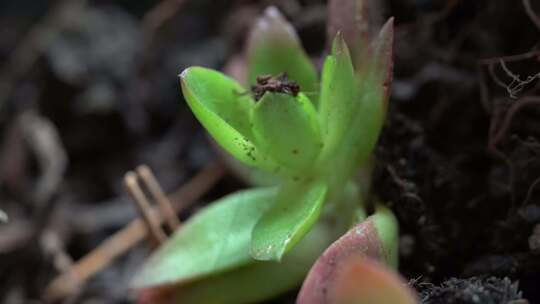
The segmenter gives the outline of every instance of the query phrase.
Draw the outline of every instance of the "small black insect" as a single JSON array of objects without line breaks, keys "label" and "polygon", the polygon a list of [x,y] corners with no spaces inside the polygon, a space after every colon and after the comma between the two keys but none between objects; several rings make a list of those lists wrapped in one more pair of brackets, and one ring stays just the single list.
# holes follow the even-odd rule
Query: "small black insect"
[{"label": "small black insect", "polygon": [[282,73],[275,77],[271,75],[261,75],[256,78],[257,85],[251,85],[251,91],[256,101],[260,100],[266,92],[272,92],[283,93],[291,95],[296,97],[300,91],[300,87],[295,81],[289,80],[286,73]]}]

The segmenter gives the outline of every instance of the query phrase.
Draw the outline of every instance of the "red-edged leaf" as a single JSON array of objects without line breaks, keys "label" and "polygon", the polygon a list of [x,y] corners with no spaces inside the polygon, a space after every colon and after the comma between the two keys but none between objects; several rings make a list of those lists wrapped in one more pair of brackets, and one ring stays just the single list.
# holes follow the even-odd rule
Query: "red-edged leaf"
[{"label": "red-edged leaf", "polygon": [[344,257],[334,262],[333,269],[331,277],[326,280],[327,284],[321,289],[310,286],[309,276],[306,284],[305,282],[296,304],[412,304],[418,303],[417,295],[407,286],[405,281],[396,273],[381,263],[367,256],[357,254]]},{"label": "red-edged leaf", "polygon": [[373,42],[371,47],[374,58],[372,70],[379,76],[378,78],[382,83],[384,91],[384,98],[383,103],[386,109],[387,108],[390,91],[390,87],[392,82],[394,50],[394,18],[390,18],[381,29],[377,37]]},{"label": "red-edged leaf", "polygon": [[378,1],[368,0],[329,0],[328,7],[327,38],[329,49],[330,45],[337,33],[341,33],[350,49],[354,64],[356,70],[363,70],[372,60],[369,48],[373,40],[377,30],[382,23],[382,10]]},{"label": "red-edged leaf", "polygon": [[[328,4],[327,41],[330,44],[338,33],[342,34],[345,41],[350,49],[353,59],[364,58],[368,51],[370,40],[370,26],[368,18],[368,9],[367,4],[368,0],[330,0]],[[355,62],[355,67],[359,68],[361,62]]]},{"label": "red-edged leaf", "polygon": [[[397,250],[397,221],[390,210],[379,206],[376,213],[350,230],[329,247],[325,251],[313,266],[304,283],[298,299],[298,304],[371,303],[377,304],[392,303],[415,303],[406,301],[402,302],[344,302],[338,299],[346,299],[350,294],[354,295],[355,288],[348,290],[346,286],[352,287],[357,285],[358,299],[362,297],[364,292],[372,287],[383,288],[386,284],[390,284],[389,288],[393,288],[392,281],[386,282],[382,278],[374,277],[372,283],[370,279],[362,279],[362,275],[348,270],[352,269],[366,267],[360,258],[368,258],[396,266]],[[396,294],[401,295],[402,291],[392,291]]]}]

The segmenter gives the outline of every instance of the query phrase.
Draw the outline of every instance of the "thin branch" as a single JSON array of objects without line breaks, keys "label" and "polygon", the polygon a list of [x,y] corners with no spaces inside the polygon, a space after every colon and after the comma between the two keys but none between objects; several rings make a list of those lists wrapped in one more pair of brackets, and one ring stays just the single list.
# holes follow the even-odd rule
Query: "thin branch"
[{"label": "thin branch", "polygon": [[[67,271],[56,277],[46,288],[44,294],[44,299],[48,302],[54,302],[64,297],[77,291],[85,281],[109,265],[113,260],[126,252],[137,244],[147,235],[148,231],[142,219],[136,219],[130,223],[125,227],[107,239],[91,252],[83,257]],[[153,217],[157,213],[152,213]]]},{"label": "thin branch", "polygon": [[523,0],[523,5],[528,16],[540,31],[540,19],[536,13],[534,11],[530,2],[530,0]]},{"label": "thin branch", "polygon": [[[44,294],[44,299],[49,302],[58,300],[77,291],[84,282],[105,268],[116,258],[122,255],[145,238],[148,232],[142,219],[139,218],[134,220],[122,229],[107,239],[95,249],[76,262],[70,270],[57,276],[46,288]],[[216,161],[209,164],[204,168],[194,177],[175,192],[169,195],[169,199],[173,202],[173,206],[176,212],[179,212],[187,207],[196,201],[210,189],[224,176],[225,172],[223,165],[220,162]],[[162,223],[163,219],[157,209],[153,208],[150,214],[157,222]]]},{"label": "thin branch", "polygon": [[512,62],[524,60],[533,58],[538,57],[540,56],[540,50],[532,50],[530,51],[525,53],[514,55],[498,57],[488,58],[480,60],[480,64],[487,65],[500,63],[501,59],[502,60],[506,62]]},{"label": "thin branch", "polygon": [[525,86],[540,77],[540,73],[531,76],[527,76],[527,78],[521,81],[520,75],[514,73],[507,67],[505,62],[501,58],[500,64],[505,74],[513,80],[510,83],[506,85],[506,89],[512,99],[517,99],[517,93],[521,92]]},{"label": "thin branch", "polygon": [[513,72],[507,66],[505,61],[501,58],[499,58],[499,63],[502,69],[505,73],[511,80],[508,84],[498,77],[494,69],[495,64],[493,63],[488,64],[488,70],[490,75],[495,83],[499,86],[505,89],[509,95],[513,100],[518,98],[517,94],[523,90],[525,86],[538,79],[540,79],[540,73],[530,75],[526,78],[522,80],[520,75]]},{"label": "thin branch", "polygon": [[163,190],[160,186],[155,176],[149,167],[145,165],[140,165],[142,166],[137,167],[136,172],[138,176],[145,185],[152,195],[157,203],[160,209],[162,216],[164,216],[167,224],[171,232],[176,230],[180,224],[180,222],[169,199],[168,199]]},{"label": "thin branch", "polygon": [[504,72],[511,78],[515,81],[519,80],[520,76],[512,72],[506,65],[505,61],[501,59],[500,58],[499,62]]},{"label": "thin branch", "polygon": [[499,86],[505,89],[507,88],[507,83],[506,83],[499,78],[494,69],[495,67],[495,65],[493,64],[489,64],[488,66],[488,70],[490,75],[495,83]]},{"label": "thin branch", "polygon": [[496,147],[496,146],[507,132],[511,124],[513,118],[524,106],[531,105],[540,105],[540,96],[527,96],[520,99],[511,106],[506,113],[502,122],[500,126],[495,133],[493,137],[489,140],[491,149]]},{"label": "thin branch", "polygon": [[124,180],[125,188],[135,204],[141,217],[146,225],[149,232],[149,236],[152,242],[156,247],[163,243],[166,239],[166,236],[155,216],[152,215],[153,209],[141,188],[137,180],[137,176],[134,172],[130,171],[125,175]]}]

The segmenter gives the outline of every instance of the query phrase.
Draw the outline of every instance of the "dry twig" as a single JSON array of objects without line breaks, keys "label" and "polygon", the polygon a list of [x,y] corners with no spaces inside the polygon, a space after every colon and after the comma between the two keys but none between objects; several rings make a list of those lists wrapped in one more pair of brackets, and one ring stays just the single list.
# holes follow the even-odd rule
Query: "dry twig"
[{"label": "dry twig", "polygon": [[161,224],[153,214],[154,212],[151,206],[149,201],[146,197],[144,193],[138,183],[137,176],[135,173],[130,171],[125,175],[124,182],[126,190],[132,199],[136,206],[140,215],[144,222],[149,233],[150,240],[156,248],[166,240],[166,236],[161,227]]},{"label": "dry twig", "polygon": [[[148,231],[141,219],[136,219],[107,239],[99,246],[95,249],[76,262],[70,270],[61,274],[57,277],[49,284],[44,293],[44,299],[47,301],[55,301],[64,297],[77,291],[84,282],[109,265],[113,260],[126,252],[142,240],[147,235]],[[216,161],[207,166],[177,191],[168,196],[173,203],[173,207],[177,213],[188,206],[209,190],[212,186],[224,176],[225,170],[223,166],[220,162]],[[162,223],[163,219],[158,212],[157,208],[153,208],[149,215],[158,223]]]},{"label": "dry twig", "polygon": [[161,215],[165,217],[166,224],[167,224],[171,232],[176,230],[180,224],[179,220],[174,210],[170,201],[165,194],[159,184],[156,178],[153,173],[147,165],[142,165],[136,168],[136,172],[139,178],[143,181],[145,185],[156,201],[161,211]]}]

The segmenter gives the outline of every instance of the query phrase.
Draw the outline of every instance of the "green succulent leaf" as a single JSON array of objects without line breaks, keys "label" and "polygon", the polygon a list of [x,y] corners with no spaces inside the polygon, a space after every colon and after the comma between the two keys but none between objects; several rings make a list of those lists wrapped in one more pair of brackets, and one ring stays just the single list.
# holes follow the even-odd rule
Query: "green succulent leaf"
[{"label": "green succulent leaf", "polygon": [[251,249],[251,253],[252,257],[258,260],[273,260],[280,261],[283,255],[302,239],[305,234],[309,231],[320,215],[327,191],[327,184],[321,181],[299,181],[297,182],[290,182],[282,186],[278,195],[275,205],[261,217],[252,232]]},{"label": "green succulent leaf", "polygon": [[[248,79],[251,84],[256,83],[257,76],[267,74],[276,75],[287,72],[289,78],[297,82],[300,86],[302,91],[312,94],[318,91],[318,82],[317,71],[302,47],[299,39],[293,27],[285,19],[275,7],[269,7],[265,12],[264,16],[259,19],[250,35],[248,42]],[[311,99],[316,101],[316,97]]]},{"label": "green succulent leaf", "polygon": [[279,175],[264,171],[260,170],[256,167],[248,166],[233,157],[225,151],[221,149],[218,149],[217,152],[231,174],[238,178],[247,185],[253,187],[262,187],[275,186],[280,184],[282,179]]},{"label": "green succulent leaf", "polygon": [[215,202],[192,217],[163,245],[150,257],[134,279],[133,286],[137,288],[182,282],[202,277],[246,264],[253,261],[249,254],[251,234],[253,228],[263,213],[268,210],[275,201],[277,194],[277,188],[261,188],[253,190],[242,191],[227,196]]},{"label": "green succulent leaf", "polygon": [[254,105],[254,101],[241,85],[234,80],[217,71],[200,67],[192,67],[183,71],[180,76],[183,94],[192,111],[201,123],[219,144],[236,158],[246,164],[268,171],[275,171],[277,166],[273,161],[260,154],[257,148],[252,141],[252,134],[249,122],[249,113]]},{"label": "green succulent leaf", "polygon": [[[388,104],[389,91],[392,80],[393,56],[393,19],[390,19],[383,27],[372,45],[373,57],[371,64],[361,71],[357,71],[357,77],[361,93],[359,97],[356,113],[357,116],[350,128],[346,137],[350,144],[346,147],[357,147],[357,149],[351,153],[345,151],[344,155],[349,154],[352,162],[358,164],[362,164],[369,158],[372,153],[383,126]],[[347,159],[347,156],[343,156],[342,159]]]},{"label": "green succulent leaf", "polygon": [[338,34],[335,40],[332,55],[326,60],[323,70],[320,112],[322,135],[325,145],[319,158],[320,162],[327,165],[327,172],[341,172],[331,175],[330,183],[333,189],[344,184],[357,169],[368,160],[374,148],[383,125],[387,107],[388,93],[392,72],[392,53],[393,31],[392,19],[383,28],[379,36],[372,45],[372,49],[375,54],[371,63],[359,71],[354,72],[350,56],[343,38]]},{"label": "green succulent leaf", "polygon": [[398,269],[398,249],[399,237],[398,228],[399,226],[396,217],[390,209],[380,204],[377,204],[375,212],[371,217],[374,225],[378,234],[379,239],[381,243],[381,259],[388,265],[395,269]]},{"label": "green succulent leaf", "polygon": [[335,37],[332,53],[325,61],[322,74],[321,102],[319,110],[320,116],[322,135],[325,144],[322,157],[324,162],[328,162],[330,158],[335,158],[335,151],[340,148],[343,143],[344,137],[350,128],[352,121],[362,119],[357,115],[358,103],[358,84],[356,80],[351,58],[346,44],[341,35]]},{"label": "green succulent leaf", "polygon": [[288,94],[267,92],[254,108],[251,117],[255,141],[262,152],[268,155],[278,163],[297,172],[301,171],[305,172],[313,163],[320,151],[322,144],[319,128],[317,113],[310,101],[304,94],[300,94],[296,97]]},{"label": "green succulent leaf", "polygon": [[311,266],[317,258],[332,241],[335,237],[331,229],[322,223],[317,223],[305,238],[280,262],[257,262],[214,276],[182,286],[171,286],[176,288],[167,299],[160,301],[153,299],[148,299],[148,303],[156,304],[169,303],[196,304],[202,303],[207,304],[238,304],[257,303],[276,296],[300,285]]}]

